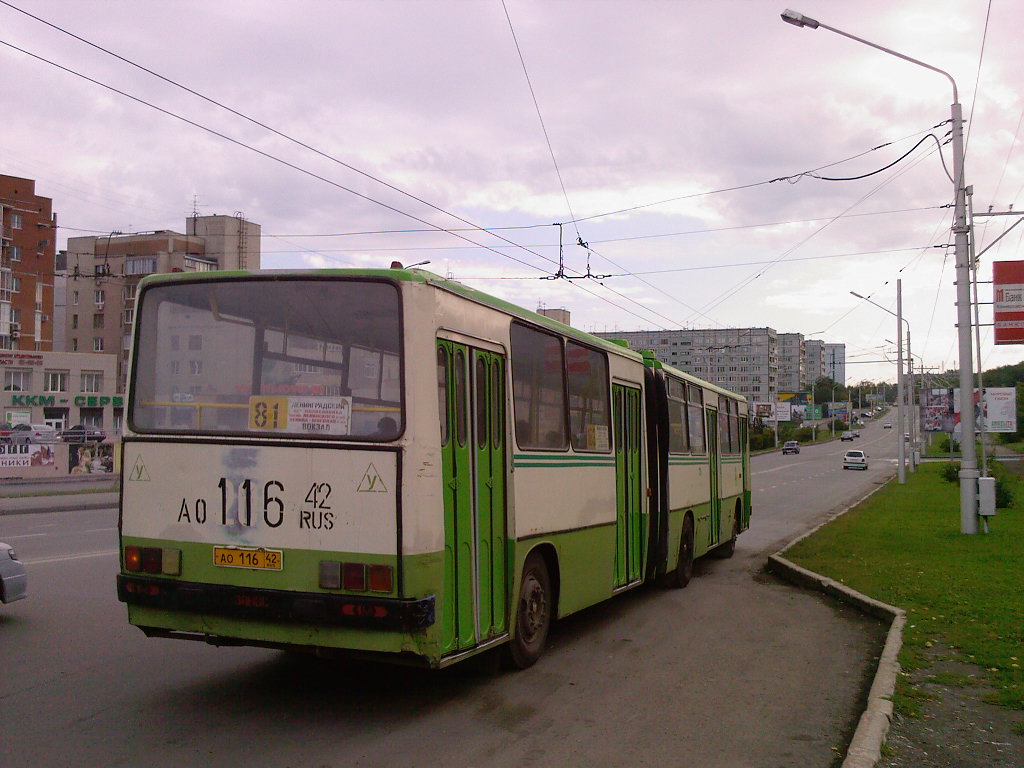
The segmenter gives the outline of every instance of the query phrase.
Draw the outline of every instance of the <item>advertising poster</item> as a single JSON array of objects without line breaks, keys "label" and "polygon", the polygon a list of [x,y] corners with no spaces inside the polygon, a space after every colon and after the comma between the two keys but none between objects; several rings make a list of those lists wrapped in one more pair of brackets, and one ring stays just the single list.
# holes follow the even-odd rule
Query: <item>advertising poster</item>
[{"label": "advertising poster", "polygon": [[[973,390],[973,401],[975,412],[975,427],[979,431],[1007,433],[1016,431],[1016,389],[1011,388],[985,388],[985,398],[979,398],[978,389]],[[959,388],[953,390],[954,423],[952,431],[955,435],[960,433],[961,396]]]}]

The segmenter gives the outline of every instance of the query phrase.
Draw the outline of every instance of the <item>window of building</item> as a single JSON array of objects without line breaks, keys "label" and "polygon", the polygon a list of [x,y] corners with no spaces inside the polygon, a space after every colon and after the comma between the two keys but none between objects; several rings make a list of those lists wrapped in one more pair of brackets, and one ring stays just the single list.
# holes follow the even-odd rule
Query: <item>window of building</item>
[{"label": "window of building", "polygon": [[78,350],[78,338],[76,337],[77,338],[72,338],[71,343],[71,351],[73,352],[77,352]]},{"label": "window of building", "polygon": [[4,391],[29,391],[31,384],[31,370],[12,369],[4,371],[3,387]]},{"label": "window of building", "polygon": [[81,391],[85,393],[98,393],[102,391],[103,381],[103,374],[100,372],[89,372],[83,371],[81,374]]},{"label": "window of building", "polygon": [[170,339],[170,347],[173,352],[179,350],[179,337],[176,335],[172,335]]},{"label": "window of building", "polygon": [[134,309],[130,308],[126,308],[122,312],[121,322],[122,326],[128,326],[132,324],[134,315]]},{"label": "window of building", "polygon": [[23,219],[22,214],[18,213],[12,213],[10,219],[11,229],[23,229]]},{"label": "window of building", "polygon": [[180,361],[176,360],[170,360],[170,373],[173,375],[180,375]]},{"label": "window of building", "polygon": [[92,328],[104,328],[104,315],[101,313],[97,313],[93,315],[93,319]]},{"label": "window of building", "polygon": [[67,392],[68,380],[68,371],[44,371],[44,392]]},{"label": "window of building", "polygon": [[12,261],[21,261],[22,257],[22,250],[21,246],[15,245],[11,245],[9,248],[9,256]]},{"label": "window of building", "polygon": [[79,322],[77,314],[73,314],[71,320],[71,328],[76,329],[79,327],[78,322]]},{"label": "window of building", "polygon": [[94,300],[95,304],[99,307],[103,306],[105,302],[105,291],[101,289],[94,291]]},{"label": "window of building", "polygon": [[20,292],[21,284],[21,277],[11,275],[11,290],[14,294]]},{"label": "window of building", "polygon": [[147,256],[143,257],[132,257],[126,258],[124,269],[126,275],[137,275],[150,274],[156,272],[157,260],[155,256]]},{"label": "window of building", "polygon": [[103,337],[93,337],[93,352],[104,352],[104,341]]},{"label": "window of building", "polygon": [[72,304],[74,305],[78,305],[79,303],[79,291],[76,290],[72,292]]},{"label": "window of building", "polygon": [[202,350],[202,335],[190,335],[188,338],[188,349],[192,351]]},{"label": "window of building", "polygon": [[203,364],[203,360],[189,360],[190,373],[194,376],[198,376],[202,374]]},{"label": "window of building", "polygon": [[183,263],[183,269],[187,272],[203,272],[216,270],[217,266],[215,262],[199,259],[192,257],[185,257]]}]

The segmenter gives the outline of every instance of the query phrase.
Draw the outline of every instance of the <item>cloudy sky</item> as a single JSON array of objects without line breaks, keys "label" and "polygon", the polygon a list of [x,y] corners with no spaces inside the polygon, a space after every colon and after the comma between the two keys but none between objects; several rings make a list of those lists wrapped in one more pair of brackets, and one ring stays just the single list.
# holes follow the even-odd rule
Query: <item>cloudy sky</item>
[{"label": "cloudy sky", "polygon": [[[938,151],[952,164],[948,136],[952,89],[947,78],[822,29],[799,29],[779,19],[788,2],[805,15],[948,71],[955,79],[968,123],[966,171],[976,212],[1024,208],[1020,33],[1024,28],[1024,5],[1016,0],[629,0],[147,0],[0,0],[0,173],[32,178],[58,214],[60,248],[69,236],[184,228],[187,214],[242,214],[262,225],[264,268],[371,266],[430,261],[429,268],[526,306],[568,307],[574,325],[587,330],[765,326],[847,344],[848,379],[894,379],[894,317],[848,293],[853,290],[894,311],[899,279],[915,354],[934,369],[957,366],[951,221],[952,188]],[[981,257],[980,281],[990,281],[992,260],[1021,259],[1023,224]],[[986,368],[1022,360],[1019,347],[994,347],[985,326],[981,348]],[[977,248],[984,248],[1016,218],[977,219]],[[980,285],[980,301],[991,301],[990,285]]]}]

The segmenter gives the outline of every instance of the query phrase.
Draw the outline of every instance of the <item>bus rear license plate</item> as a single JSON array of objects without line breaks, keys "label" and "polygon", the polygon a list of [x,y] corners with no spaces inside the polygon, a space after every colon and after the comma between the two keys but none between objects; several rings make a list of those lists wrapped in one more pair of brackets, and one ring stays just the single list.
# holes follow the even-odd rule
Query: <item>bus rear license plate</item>
[{"label": "bus rear license plate", "polygon": [[283,564],[283,553],[279,550],[218,546],[214,546],[213,551],[213,561],[215,566],[271,570],[282,570]]}]

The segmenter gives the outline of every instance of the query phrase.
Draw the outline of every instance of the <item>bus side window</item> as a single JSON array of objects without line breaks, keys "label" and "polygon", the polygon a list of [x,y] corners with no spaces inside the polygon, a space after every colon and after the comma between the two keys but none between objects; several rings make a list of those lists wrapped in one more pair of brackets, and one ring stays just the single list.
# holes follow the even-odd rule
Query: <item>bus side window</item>
[{"label": "bus side window", "polygon": [[467,415],[466,411],[467,399],[466,364],[465,352],[461,349],[457,349],[454,358],[455,410],[456,432],[455,437],[457,444],[461,447],[466,445],[467,437]]},{"label": "bus side window", "polygon": [[510,328],[514,404],[517,441],[520,447],[547,450],[565,450],[568,446],[565,370],[561,338],[514,322]]},{"label": "bus side window", "polygon": [[489,400],[487,394],[487,384],[488,380],[486,360],[482,357],[477,357],[475,367],[475,393],[476,433],[477,447],[482,450],[486,448],[488,443],[488,412]]}]

